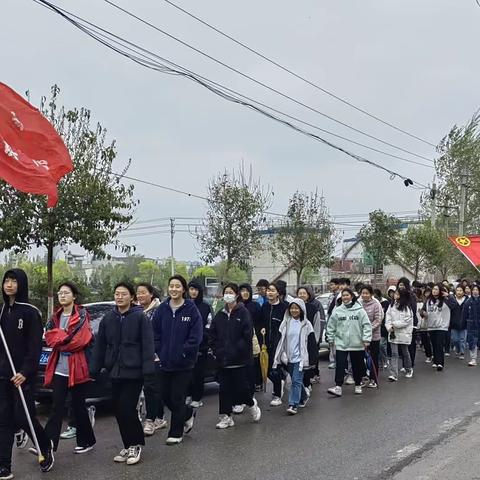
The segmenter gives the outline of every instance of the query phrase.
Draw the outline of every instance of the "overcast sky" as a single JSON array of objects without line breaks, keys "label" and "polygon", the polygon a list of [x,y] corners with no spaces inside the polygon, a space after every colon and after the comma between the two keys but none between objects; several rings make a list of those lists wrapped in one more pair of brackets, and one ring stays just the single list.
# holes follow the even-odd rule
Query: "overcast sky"
[{"label": "overcast sky", "polygon": [[[150,71],[110,51],[31,0],[2,0],[0,39],[0,80],[22,93],[29,89],[34,102],[49,91],[50,84],[60,84],[63,102],[67,107],[86,106],[118,142],[118,171],[130,156],[132,160],[130,175],[204,196],[208,179],[225,168],[235,168],[242,161],[253,165],[254,173],[276,193],[271,210],[284,213],[290,196],[297,190],[323,190],[332,215],[364,213],[380,208],[392,212],[418,209],[419,191],[405,188],[399,179],[391,181],[386,173],[352,159],[245,108],[223,100],[198,85],[181,78]],[[478,39],[480,8],[474,0],[334,0],[271,0],[234,2],[222,0],[175,0],[179,5],[309,79],[394,124],[436,144],[455,123],[465,123],[480,105]],[[433,159],[436,149],[388,128],[292,77],[194,21],[162,0],[118,0],[118,4],[217,58],[331,116],[403,148]],[[105,27],[185,67],[314,124],[368,145],[417,161],[426,162],[362,136],[282,98],[221,67],[134,20],[100,0],[50,0],[56,4]],[[141,202],[136,215],[140,221],[162,217],[201,217],[205,210],[203,201],[136,183],[136,196]],[[422,183],[431,182],[434,170],[397,160],[325,135],[327,139]],[[152,257],[168,257],[170,244],[168,234],[132,238],[139,252]],[[198,259],[195,241],[186,233],[178,233],[174,244],[177,259]]]}]

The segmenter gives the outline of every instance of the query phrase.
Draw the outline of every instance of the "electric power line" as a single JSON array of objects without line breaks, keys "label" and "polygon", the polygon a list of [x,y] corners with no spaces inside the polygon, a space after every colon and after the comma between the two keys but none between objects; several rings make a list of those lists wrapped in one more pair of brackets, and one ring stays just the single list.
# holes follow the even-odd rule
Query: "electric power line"
[{"label": "electric power line", "polygon": [[[272,92],[328,119],[353,131],[403,152],[433,163],[433,160],[429,158],[410,151],[374,136],[354,127],[331,116],[297,99],[261,81],[214,57],[192,45],[171,34],[166,31],[109,0],[103,0],[120,11],[146,25],[173,40],[231,71],[267,89]],[[45,0],[39,0],[43,2]]]},{"label": "electric power line", "polygon": [[[54,11],[83,32],[112,50],[147,68],[166,73],[178,75],[182,76],[198,83],[216,94],[229,101],[240,104],[289,127],[296,131],[346,154],[358,161],[363,162],[385,171],[391,175],[391,179],[398,177],[404,180],[406,186],[413,185],[413,182],[408,178],[377,163],[355,154],[293,124],[275,116],[253,105],[226,94],[226,93],[212,86],[214,84],[227,90],[229,89],[198,75],[159,56],[114,34],[54,5],[45,0],[33,0],[34,2]],[[99,30],[104,32],[154,56],[169,64],[174,65],[181,70],[176,70],[167,66],[158,63],[146,62],[140,58],[127,53],[111,44],[98,36],[105,36],[92,31],[69,16],[71,15]],[[421,188],[428,189],[425,185],[415,181]],[[166,187],[170,190],[175,191],[177,190]],[[199,199],[204,197],[195,196]],[[146,180],[142,183],[148,183]],[[115,40],[111,40],[118,44]]]},{"label": "electric power line", "polygon": [[[268,57],[257,50],[236,39],[223,31],[169,0],[165,0],[165,2],[216,32],[240,46],[275,66],[335,99],[352,108],[380,122],[381,123],[430,146],[435,147],[437,146],[433,143],[407,131],[355,105],[349,101],[324,88],[305,77],[296,73],[291,69]],[[480,0],[476,0],[479,5],[480,7]]]}]

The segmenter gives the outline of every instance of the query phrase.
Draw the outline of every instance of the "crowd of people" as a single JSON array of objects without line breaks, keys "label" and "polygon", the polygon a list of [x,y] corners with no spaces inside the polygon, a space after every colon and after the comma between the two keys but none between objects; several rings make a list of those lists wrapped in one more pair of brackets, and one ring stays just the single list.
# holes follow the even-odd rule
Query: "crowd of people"
[{"label": "crowd of people", "polygon": [[[18,393],[23,390],[37,441],[30,451],[39,457],[41,470],[46,473],[53,467],[60,438],[67,438],[73,427],[61,435],[67,397],[71,399],[71,414],[75,420],[76,454],[84,454],[92,450],[96,442],[92,419],[85,403],[86,387],[102,373],[110,377],[116,418],[123,447],[113,460],[128,465],[139,463],[146,438],[168,427],[166,445],[178,445],[194,427],[196,415],[203,404],[204,383],[209,354],[216,360],[219,389],[219,418],[215,428],[224,429],[235,426],[234,415],[248,411],[253,422],[260,422],[262,415],[256,395],[264,390],[268,378],[272,389],[270,407],[285,406],[287,415],[295,415],[307,405],[315,384],[320,382],[319,347],[325,339],[330,349],[330,368],[335,370],[334,385],[326,390],[331,397],[342,397],[344,385],[354,385],[354,394],[361,395],[364,388],[378,389],[380,370],[385,370],[389,382],[413,378],[417,349],[423,349],[426,361],[439,372],[445,370],[445,356],[454,355],[462,361],[468,351],[468,366],[476,366],[480,325],[480,285],[463,279],[454,283],[422,284],[403,278],[388,288],[386,296],[369,284],[356,284],[353,289],[348,278],[332,279],[326,312],[310,287],[300,286],[293,297],[288,294],[286,282],[259,280],[255,297],[251,285],[230,283],[223,286],[221,301],[212,306],[204,301],[202,284],[174,275],[169,279],[167,298],[162,301],[152,285],[142,282],[135,287],[127,282],[118,282],[113,291],[115,306],[101,320],[97,334],[93,338],[87,310],[81,306],[78,289],[73,283],[63,282],[58,288],[58,309],[44,327],[38,310],[28,302],[28,278],[21,269],[12,269],[5,273],[2,284],[4,302],[0,316],[0,322],[15,370],[13,374],[6,349],[0,344],[0,480],[11,480],[12,446],[24,447],[32,433]],[[34,388],[43,338],[52,351],[45,372],[45,385],[52,389],[52,410],[44,428],[35,417]],[[143,390],[146,406],[146,418],[142,423],[136,407]],[[165,407],[171,412],[170,422],[165,418]],[[284,392],[288,377],[290,384],[288,396]]]}]

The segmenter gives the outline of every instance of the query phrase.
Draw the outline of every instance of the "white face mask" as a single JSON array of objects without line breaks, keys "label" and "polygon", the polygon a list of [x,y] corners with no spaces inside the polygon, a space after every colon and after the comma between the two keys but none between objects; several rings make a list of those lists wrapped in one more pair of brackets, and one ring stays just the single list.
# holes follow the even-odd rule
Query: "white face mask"
[{"label": "white face mask", "polygon": [[235,302],[237,297],[236,296],[235,294],[225,293],[223,297],[224,302],[228,304],[234,303]]}]

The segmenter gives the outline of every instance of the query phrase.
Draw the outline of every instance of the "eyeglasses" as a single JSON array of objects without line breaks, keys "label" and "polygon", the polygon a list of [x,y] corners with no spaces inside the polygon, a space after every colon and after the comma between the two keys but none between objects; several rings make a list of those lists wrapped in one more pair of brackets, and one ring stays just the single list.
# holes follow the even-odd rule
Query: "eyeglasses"
[{"label": "eyeglasses", "polygon": [[72,294],[72,292],[70,291],[61,291],[57,292],[57,295],[60,296],[67,296]]}]

